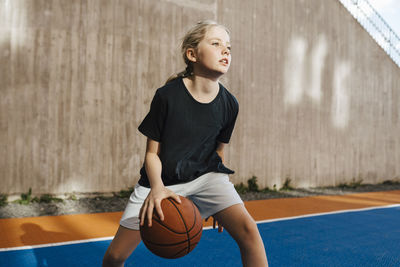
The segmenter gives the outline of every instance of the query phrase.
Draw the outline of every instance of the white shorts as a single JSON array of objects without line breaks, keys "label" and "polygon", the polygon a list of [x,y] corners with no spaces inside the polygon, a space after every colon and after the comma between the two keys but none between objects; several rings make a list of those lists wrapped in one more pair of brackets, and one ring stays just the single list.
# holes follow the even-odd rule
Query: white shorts
[{"label": "white shorts", "polygon": [[[240,197],[236,191],[233,185],[229,180],[229,175],[222,173],[211,172],[201,176],[194,180],[187,183],[174,185],[165,187],[177,194],[189,198],[198,208],[203,219],[216,214],[216,213],[233,205],[243,203]],[[137,184],[129,199],[129,201],[122,216],[120,223],[121,226],[134,230],[139,230],[139,213],[143,203],[150,191],[150,188],[144,187]]]}]

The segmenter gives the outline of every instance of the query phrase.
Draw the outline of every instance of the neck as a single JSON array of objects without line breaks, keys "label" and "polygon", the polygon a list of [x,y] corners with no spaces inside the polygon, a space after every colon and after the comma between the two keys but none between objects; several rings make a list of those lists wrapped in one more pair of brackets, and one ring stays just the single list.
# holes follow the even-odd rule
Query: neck
[{"label": "neck", "polygon": [[218,84],[219,79],[213,79],[198,75],[194,75],[192,76],[187,78],[187,82],[190,88],[190,90],[196,93],[203,94],[211,94],[217,92],[219,89],[219,82]]}]

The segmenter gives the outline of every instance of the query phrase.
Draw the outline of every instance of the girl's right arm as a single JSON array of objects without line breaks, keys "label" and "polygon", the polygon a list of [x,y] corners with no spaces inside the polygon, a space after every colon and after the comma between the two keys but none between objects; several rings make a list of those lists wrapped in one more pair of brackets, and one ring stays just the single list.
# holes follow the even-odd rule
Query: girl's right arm
[{"label": "girl's right arm", "polygon": [[159,157],[160,149],[160,143],[149,138],[147,140],[145,159],[145,166],[147,177],[148,177],[151,189],[141,208],[139,216],[140,220],[140,225],[143,226],[145,217],[147,216],[149,228],[152,224],[152,217],[154,208],[155,208],[161,220],[164,220],[164,216],[161,207],[161,201],[166,198],[172,197],[179,203],[181,203],[179,196],[170,190],[165,187],[162,181],[161,176],[162,166],[161,161]]}]

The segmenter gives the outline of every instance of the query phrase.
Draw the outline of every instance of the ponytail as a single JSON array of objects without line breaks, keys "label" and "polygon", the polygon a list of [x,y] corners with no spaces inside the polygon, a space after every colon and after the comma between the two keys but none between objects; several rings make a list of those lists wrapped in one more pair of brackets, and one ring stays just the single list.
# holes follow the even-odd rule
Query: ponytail
[{"label": "ponytail", "polygon": [[181,72],[175,74],[169,77],[165,83],[166,84],[167,84],[179,78],[184,78],[189,77],[193,75],[193,68],[192,64],[188,64],[185,70]]}]

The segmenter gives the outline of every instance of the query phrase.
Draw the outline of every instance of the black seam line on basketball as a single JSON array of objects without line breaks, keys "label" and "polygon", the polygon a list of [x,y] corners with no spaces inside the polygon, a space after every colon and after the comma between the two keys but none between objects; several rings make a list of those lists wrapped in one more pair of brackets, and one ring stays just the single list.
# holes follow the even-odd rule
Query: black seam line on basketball
[{"label": "black seam line on basketball", "polygon": [[[186,232],[179,232],[174,230],[167,226],[162,223],[164,222],[156,218],[153,218],[154,221],[158,222],[160,226],[162,226],[167,229],[174,233],[179,234],[185,234]],[[190,228],[187,232],[191,232],[195,226],[196,225],[194,222],[193,227]],[[196,218],[196,213],[195,216],[195,221],[197,217]]]},{"label": "black seam line on basketball", "polygon": [[174,233],[179,234],[185,234],[185,232],[180,232],[176,231],[165,225],[163,223],[161,220],[154,218],[152,219],[157,222],[158,222],[160,226],[162,226],[167,229]]},{"label": "black seam line on basketball", "polygon": [[201,233],[202,233],[202,229],[203,231],[202,226],[199,231],[190,238],[190,240],[191,240]]},{"label": "black seam line on basketball", "polygon": [[188,251],[187,253],[191,252],[190,251],[190,240],[188,226],[187,228],[186,222],[182,215],[180,211],[175,204],[171,199],[166,199],[172,203],[178,212],[183,222],[186,229],[187,240],[188,244]]},{"label": "black seam line on basketball", "polygon": [[[192,202],[194,217],[194,222],[192,226],[188,229],[184,219],[183,218],[181,214],[178,209],[177,210],[185,224],[185,230],[186,228],[188,233],[189,232],[195,227],[197,218],[197,213],[196,215],[195,208],[196,208]],[[163,226],[169,230],[174,233],[180,234],[184,234],[186,232],[180,232],[176,231],[165,225],[163,223],[161,220],[153,217],[153,220],[157,221],[159,224]],[[176,206],[172,201],[171,203],[177,208]],[[170,201],[172,200],[168,199],[166,200]]]},{"label": "black seam line on basketball", "polygon": [[[193,201],[192,204],[194,215],[194,222],[193,226],[190,230],[190,231],[195,227],[197,218],[196,209],[198,208],[194,205]],[[189,239],[190,241],[200,234],[202,233],[203,228],[202,224],[198,232],[196,233]],[[194,244],[192,244],[192,246],[196,246],[198,242]]]},{"label": "black seam line on basketball", "polygon": [[177,243],[173,243],[163,244],[156,243],[146,240],[142,240],[145,242],[152,245],[161,246],[170,246],[179,245],[184,243],[188,241],[187,240],[181,241]]},{"label": "black seam line on basketball", "polygon": [[[174,258],[185,250],[186,248],[183,249],[173,255],[172,258]],[[184,256],[184,255],[183,254],[183,256]]]},{"label": "black seam line on basketball", "polygon": [[[202,227],[200,230],[189,239],[182,241],[181,241],[177,243],[172,243],[164,244],[156,243],[146,240],[142,240],[145,242],[152,245],[161,246],[172,246],[182,244],[188,241],[188,240],[190,241],[200,234],[202,231]],[[196,244],[199,242],[195,243]]]},{"label": "black seam line on basketball", "polygon": [[193,210],[194,216],[194,221],[193,225],[190,230],[191,230],[195,227],[197,218],[196,209],[198,208],[193,204],[195,203],[191,202]]}]

